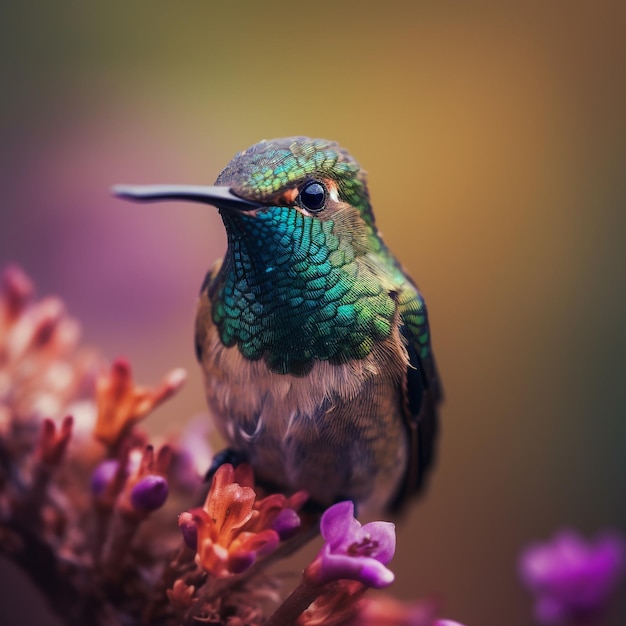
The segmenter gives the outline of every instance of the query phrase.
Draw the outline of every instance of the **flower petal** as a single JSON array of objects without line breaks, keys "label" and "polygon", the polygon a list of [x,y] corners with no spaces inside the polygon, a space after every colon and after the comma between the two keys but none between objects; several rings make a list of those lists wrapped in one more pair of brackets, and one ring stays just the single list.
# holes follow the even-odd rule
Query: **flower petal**
[{"label": "flower petal", "polygon": [[379,589],[389,586],[395,579],[394,573],[377,560],[372,558],[363,559],[362,566],[358,580],[367,586]]},{"label": "flower petal", "polygon": [[194,517],[191,512],[182,512],[178,518],[178,525],[183,537],[185,544],[192,549],[197,550],[198,532]]},{"label": "flower petal", "polygon": [[389,563],[395,554],[396,542],[395,525],[390,522],[375,521],[364,525],[361,529],[360,534],[369,534],[372,538],[378,544],[375,551],[371,555],[384,564]]},{"label": "flower petal", "polygon": [[284,508],[277,516],[272,523],[272,527],[278,534],[282,541],[283,540],[289,538],[301,527],[301,520],[298,514],[292,508]]},{"label": "flower petal", "polygon": [[280,540],[277,532],[271,529],[267,529],[258,533],[252,533],[244,532],[240,533],[233,543],[230,549],[233,552],[241,551],[254,552],[260,555],[266,555],[273,551],[277,546]]},{"label": "flower petal", "polygon": [[132,504],[136,509],[144,511],[153,511],[161,507],[165,502],[167,498],[169,489],[167,481],[163,476],[152,474],[148,474],[142,478],[132,487],[130,495]]},{"label": "flower petal", "polygon": [[229,554],[227,566],[230,572],[235,573],[241,573],[250,567],[256,560],[257,556],[263,556],[272,552],[277,546],[280,540],[278,534],[274,531],[269,529],[258,533],[253,533],[241,532],[234,541],[229,549]]},{"label": "flower petal", "polygon": [[95,496],[99,496],[104,493],[108,486],[115,476],[118,470],[119,464],[118,459],[108,459],[101,462],[94,470],[91,477],[91,491]]},{"label": "flower petal", "polygon": [[329,507],[322,516],[320,524],[320,530],[323,537],[332,548],[338,547],[340,545],[349,545],[357,538],[356,531],[361,528],[361,524],[354,518],[354,504],[350,501],[343,501]]},{"label": "flower petal", "polygon": [[347,579],[359,581],[370,587],[379,588],[386,587],[394,581],[394,574],[375,558],[365,557],[357,557],[339,553],[330,553],[323,549],[321,563],[321,568],[317,582],[323,584],[336,580]]}]

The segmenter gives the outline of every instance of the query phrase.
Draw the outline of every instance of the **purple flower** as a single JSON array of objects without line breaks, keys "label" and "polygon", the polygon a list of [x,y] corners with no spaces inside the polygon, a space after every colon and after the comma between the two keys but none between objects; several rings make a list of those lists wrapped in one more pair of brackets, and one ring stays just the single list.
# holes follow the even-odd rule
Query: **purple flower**
[{"label": "purple flower", "polygon": [[119,462],[115,459],[109,459],[101,462],[94,470],[91,477],[91,488],[92,492],[95,496],[99,496],[103,494],[115,476],[118,470]]},{"label": "purple flower", "polygon": [[326,542],[317,557],[305,570],[305,577],[313,584],[321,585],[335,580],[346,579],[357,580],[369,587],[382,588],[392,584],[395,575],[385,566],[393,557],[395,550],[395,525],[388,522],[372,522],[362,526],[354,517],[354,506],[352,502],[346,501],[334,505],[325,511],[321,519],[321,533]]},{"label": "purple flower", "polygon": [[574,531],[562,531],[550,542],[530,546],[522,553],[519,564],[520,574],[524,583],[535,595],[535,613],[537,620],[544,624],[560,624],[572,619],[588,617],[601,613],[609,601],[619,582],[623,572],[625,559],[625,541],[615,534],[606,534],[597,538],[595,542],[587,543]]},{"label": "purple flower", "polygon": [[152,474],[148,474],[140,479],[131,489],[130,498],[134,508],[141,511],[153,511],[161,507],[166,501],[168,494],[168,484],[166,479],[160,475]]},{"label": "purple flower", "polygon": [[194,516],[189,512],[182,512],[178,518],[178,525],[186,545],[194,550],[197,550],[197,536],[198,536],[196,524],[194,520]]},{"label": "purple flower", "polygon": [[284,540],[294,535],[299,529],[301,525],[301,521],[300,517],[296,512],[296,511],[290,508],[283,508],[271,524],[272,529],[277,532],[281,540]]}]

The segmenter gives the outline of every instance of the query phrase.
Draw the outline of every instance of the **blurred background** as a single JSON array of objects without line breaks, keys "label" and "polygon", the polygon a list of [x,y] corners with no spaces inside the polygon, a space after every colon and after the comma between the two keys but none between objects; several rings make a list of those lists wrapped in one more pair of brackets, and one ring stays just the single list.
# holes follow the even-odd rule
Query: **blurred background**
[{"label": "blurred background", "polygon": [[[192,348],[195,299],[205,272],[226,247],[220,216],[211,207],[188,204],[130,205],[110,197],[112,183],[211,183],[234,153],[261,139],[301,134],[339,140],[368,171],[374,208],[385,239],[421,286],[429,306],[435,349],[446,393],[438,466],[428,492],[400,527],[394,593],[410,599],[434,593],[444,601],[444,614],[472,626],[531,625],[531,601],[517,581],[516,558],[524,545],[570,525],[589,537],[605,527],[626,530],[626,294],[624,274],[626,263],[626,82],[626,5],[618,2],[537,3],[351,2],[76,2],[5,2],[0,10],[0,189],[0,263],[17,262],[34,278],[40,295],[59,294],[82,324],[85,341],[101,348],[107,357],[128,356],[141,383],[154,384],[173,366],[186,366],[191,376],[186,388],[148,420],[153,433],[173,430],[206,407]],[[28,625],[39,618],[35,602],[17,602],[10,580],[0,585],[0,622]],[[626,624],[626,594],[621,594],[606,625]]]}]

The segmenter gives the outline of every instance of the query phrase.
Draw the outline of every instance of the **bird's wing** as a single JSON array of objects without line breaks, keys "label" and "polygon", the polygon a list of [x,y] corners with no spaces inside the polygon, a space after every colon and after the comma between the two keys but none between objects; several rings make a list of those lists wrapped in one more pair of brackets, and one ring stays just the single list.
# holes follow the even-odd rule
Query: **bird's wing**
[{"label": "bird's wing", "polygon": [[431,346],[427,313],[424,301],[418,290],[411,289],[399,296],[400,329],[409,358],[409,362],[402,388],[403,413],[410,443],[407,470],[404,480],[391,506],[391,510],[399,510],[407,497],[421,490],[425,479],[435,460],[436,444],[438,429],[438,406],[441,402],[443,395]]}]

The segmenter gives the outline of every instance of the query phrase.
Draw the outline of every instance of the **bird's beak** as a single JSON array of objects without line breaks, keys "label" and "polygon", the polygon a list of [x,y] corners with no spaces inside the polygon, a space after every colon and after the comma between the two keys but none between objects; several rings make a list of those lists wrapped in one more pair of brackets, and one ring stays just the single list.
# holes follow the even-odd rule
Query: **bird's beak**
[{"label": "bird's beak", "polygon": [[260,204],[240,197],[234,194],[229,187],[223,186],[166,185],[157,185],[135,186],[117,185],[112,188],[113,194],[117,197],[133,201],[144,202],[176,200],[196,202],[213,205],[221,209],[241,211],[249,211],[259,208]]}]

